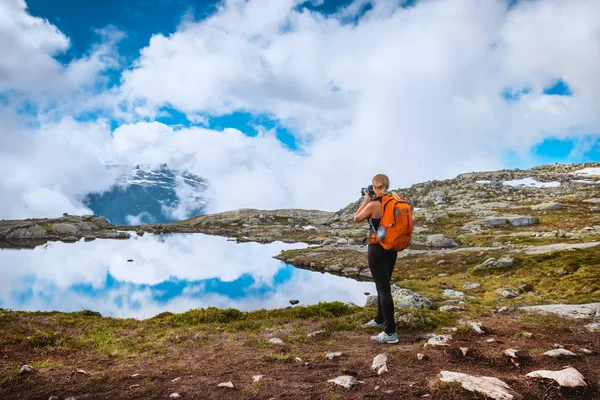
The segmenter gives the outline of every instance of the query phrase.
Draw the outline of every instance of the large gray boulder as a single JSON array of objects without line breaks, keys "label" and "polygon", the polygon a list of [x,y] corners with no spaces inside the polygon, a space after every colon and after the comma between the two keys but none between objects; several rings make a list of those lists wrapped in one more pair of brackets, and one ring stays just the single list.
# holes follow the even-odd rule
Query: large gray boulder
[{"label": "large gray boulder", "polygon": [[39,225],[35,224],[25,228],[20,228],[13,231],[9,233],[6,237],[6,239],[42,239],[47,237],[47,231]]},{"label": "large gray boulder", "polygon": [[79,231],[77,227],[74,225],[70,223],[56,223],[51,226],[51,231],[56,234],[62,235],[66,235],[70,236],[77,235]]}]

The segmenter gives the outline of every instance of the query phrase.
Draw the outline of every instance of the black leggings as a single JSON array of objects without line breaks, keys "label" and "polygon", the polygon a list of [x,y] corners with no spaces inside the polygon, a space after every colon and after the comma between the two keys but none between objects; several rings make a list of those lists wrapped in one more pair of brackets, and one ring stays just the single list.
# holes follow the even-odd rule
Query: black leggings
[{"label": "black leggings", "polygon": [[391,278],[397,257],[397,251],[391,250],[386,250],[379,244],[368,244],[368,261],[370,270],[375,283],[378,295],[378,310],[375,319],[376,323],[385,323],[385,333],[391,334],[396,332],[394,316],[394,306],[391,294]]}]

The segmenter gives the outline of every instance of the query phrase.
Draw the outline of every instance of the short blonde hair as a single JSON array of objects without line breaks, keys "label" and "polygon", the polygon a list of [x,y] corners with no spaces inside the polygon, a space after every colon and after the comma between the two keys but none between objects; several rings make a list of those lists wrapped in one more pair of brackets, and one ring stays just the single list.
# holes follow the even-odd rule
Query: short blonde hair
[{"label": "short blonde hair", "polygon": [[386,190],[390,188],[390,183],[389,179],[386,175],[382,174],[377,174],[372,180],[372,182],[374,186],[379,187],[384,186]]}]

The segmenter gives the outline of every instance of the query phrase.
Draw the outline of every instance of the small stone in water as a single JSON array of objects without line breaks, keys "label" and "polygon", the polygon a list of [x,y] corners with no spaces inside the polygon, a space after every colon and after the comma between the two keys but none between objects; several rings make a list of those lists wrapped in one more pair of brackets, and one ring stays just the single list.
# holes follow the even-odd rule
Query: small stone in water
[{"label": "small stone in water", "polygon": [[135,260],[131,259],[128,259],[127,262],[132,262]]},{"label": "small stone in water", "polygon": [[370,292],[364,292],[364,295],[369,296],[370,294]]}]

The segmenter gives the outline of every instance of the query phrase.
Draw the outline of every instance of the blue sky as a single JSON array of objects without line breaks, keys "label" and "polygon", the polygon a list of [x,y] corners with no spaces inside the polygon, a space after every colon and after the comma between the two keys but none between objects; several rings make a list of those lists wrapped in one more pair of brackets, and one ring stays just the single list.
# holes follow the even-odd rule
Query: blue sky
[{"label": "blue sky", "polygon": [[[600,84],[597,78],[600,67],[600,24],[595,16],[600,10],[597,0],[560,1],[466,0],[396,1],[372,0],[314,1],[270,0],[229,1],[152,0],[120,1],[26,0],[6,0],[0,4],[0,12],[11,17],[0,29],[0,46],[11,55],[0,67],[0,111],[5,129],[1,132],[0,167],[20,169],[27,179],[0,182],[0,188],[10,200],[0,213],[7,217],[86,212],[78,199],[90,191],[104,191],[111,182],[101,164],[169,164],[174,169],[186,169],[209,181],[216,212],[234,208],[314,208],[335,210],[347,204],[355,191],[383,168],[374,159],[392,160],[384,164],[393,186],[400,187],[432,179],[446,179],[466,171],[529,167],[543,163],[600,161]],[[37,201],[40,191],[48,194],[44,203]],[[71,163],[57,163],[53,160],[69,158]],[[414,165],[407,175],[402,165]]]}]

